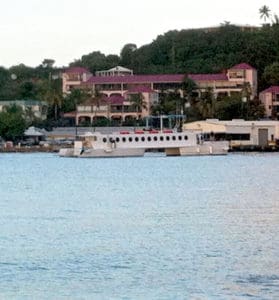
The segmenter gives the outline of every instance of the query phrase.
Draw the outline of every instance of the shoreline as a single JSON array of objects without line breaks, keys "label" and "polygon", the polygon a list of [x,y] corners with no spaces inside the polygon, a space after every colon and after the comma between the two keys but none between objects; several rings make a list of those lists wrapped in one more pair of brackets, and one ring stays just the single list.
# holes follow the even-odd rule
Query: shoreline
[{"label": "shoreline", "polygon": [[[62,147],[42,147],[36,146],[32,147],[28,146],[29,147],[18,147],[0,148],[0,154],[3,153],[58,153],[61,148]],[[279,152],[279,148],[275,147],[261,147],[257,146],[259,147],[236,147],[229,149],[228,153],[237,153],[241,152],[246,153],[252,152],[265,153],[271,153]],[[148,152],[165,152],[161,149],[155,150],[157,149],[153,149],[153,151],[145,151]]]},{"label": "shoreline", "polygon": [[55,153],[59,152],[60,147],[13,147],[9,148],[0,148],[0,153]]}]

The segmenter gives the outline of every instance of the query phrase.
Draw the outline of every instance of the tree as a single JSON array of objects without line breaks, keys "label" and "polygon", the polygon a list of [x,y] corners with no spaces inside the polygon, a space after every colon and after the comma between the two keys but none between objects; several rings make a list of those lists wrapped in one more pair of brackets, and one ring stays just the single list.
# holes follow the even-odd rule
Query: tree
[{"label": "tree", "polygon": [[138,94],[131,94],[130,97],[130,102],[132,103],[132,107],[134,107],[136,111],[137,115],[137,119],[139,119],[139,114],[142,110],[143,109],[147,109],[147,104],[145,100],[144,99],[143,95],[140,93],[136,93]]},{"label": "tree", "polygon": [[109,69],[119,65],[120,61],[120,59],[118,55],[107,55],[106,58],[106,68]]},{"label": "tree", "polygon": [[272,25],[276,25],[274,26],[279,25],[279,18],[277,14],[274,14],[273,18]]},{"label": "tree", "polygon": [[268,66],[264,69],[263,77],[265,81],[268,85],[279,85],[279,62],[274,62],[274,63]]},{"label": "tree", "polygon": [[62,90],[61,88],[62,84],[60,79],[51,80],[51,79],[42,81],[40,89],[40,98],[45,101],[49,104],[50,114],[56,120],[58,120],[58,114],[59,110],[62,106],[63,102]]},{"label": "tree", "polygon": [[265,20],[270,18],[270,10],[268,6],[264,5],[259,9],[260,16],[261,20],[263,17],[264,21],[265,22],[267,21]]},{"label": "tree", "polygon": [[215,100],[212,87],[209,87],[202,93],[201,98],[198,103],[198,108],[199,106],[200,113],[203,119],[209,118],[213,118],[215,114]]},{"label": "tree", "polygon": [[55,60],[51,59],[47,59],[47,58],[43,60],[42,65],[44,68],[53,68],[53,66],[55,62]]},{"label": "tree", "polygon": [[232,24],[230,23],[232,22],[228,21],[225,20],[224,22],[220,23],[220,26],[229,26]]},{"label": "tree", "polygon": [[120,53],[120,62],[123,66],[130,67],[132,66],[133,62],[133,52],[136,51],[137,47],[136,44],[130,43],[126,44],[126,46],[125,44]]},{"label": "tree", "polygon": [[36,117],[33,111],[31,106],[26,106],[24,113],[24,116],[26,123],[27,126],[31,126],[34,121],[36,121]]},{"label": "tree", "polygon": [[106,56],[102,53],[99,51],[95,51],[93,52],[82,56],[81,61],[81,66],[88,68],[93,74],[97,71],[106,69]]},{"label": "tree", "polygon": [[182,84],[183,96],[182,106],[181,111],[182,109],[182,114],[184,114],[184,110],[187,103],[188,105],[189,106],[194,106],[197,104],[196,97],[194,97],[194,91],[195,93],[198,89],[198,87],[196,83],[190,78],[186,75],[183,80]]},{"label": "tree", "polygon": [[55,92],[54,90],[50,89],[45,95],[45,101],[47,101],[51,106],[54,110],[54,119],[57,120],[58,120],[58,112],[62,105],[63,100],[62,95]]},{"label": "tree", "polygon": [[253,100],[249,102],[249,107],[247,107],[248,110],[247,114],[247,118],[250,120],[258,120],[264,117],[265,113],[265,109],[263,105],[260,100],[256,98],[256,99]]},{"label": "tree", "polygon": [[76,110],[76,106],[79,104],[83,103],[89,96],[88,97],[88,92],[80,89],[75,88],[77,89],[73,89],[70,94],[67,94],[64,98],[62,108],[63,112],[70,112]]},{"label": "tree", "polygon": [[14,105],[10,106],[8,106],[1,112],[0,113],[0,136],[6,140],[10,140],[15,141],[19,140],[23,135],[26,128],[26,123],[24,117],[24,113],[21,107]]},{"label": "tree", "polygon": [[246,107],[242,100],[240,96],[236,97],[231,97],[227,96],[216,102],[216,109],[215,114],[216,112],[216,117],[220,119],[221,120],[229,120],[233,119],[242,118],[247,115],[246,111]]},{"label": "tree", "polygon": [[181,104],[181,100],[182,100],[179,94],[175,91],[174,92],[161,90],[161,92],[159,96],[159,100],[157,104],[151,107],[152,111],[152,114],[157,115],[166,114],[164,115],[175,114],[180,114]]},{"label": "tree", "polygon": [[35,99],[37,96],[37,86],[31,81],[24,81],[19,87],[19,99]]}]

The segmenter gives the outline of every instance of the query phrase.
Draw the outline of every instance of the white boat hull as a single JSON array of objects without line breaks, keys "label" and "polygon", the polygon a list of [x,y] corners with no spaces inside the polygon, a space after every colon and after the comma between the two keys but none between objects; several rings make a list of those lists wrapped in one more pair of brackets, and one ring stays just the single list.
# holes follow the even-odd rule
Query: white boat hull
[{"label": "white boat hull", "polygon": [[123,149],[118,148],[114,149],[91,149],[83,151],[81,151],[78,153],[72,149],[61,149],[59,152],[59,156],[64,157],[73,157],[88,158],[92,158],[113,157],[139,157],[144,155],[145,151],[145,149],[139,149],[141,148],[135,149],[131,148],[127,149]]},{"label": "white boat hull", "polygon": [[198,145],[190,147],[185,147],[179,148],[179,151],[181,156],[194,155],[226,155],[228,152],[228,142],[224,141],[216,141],[212,142],[203,142],[203,144]]},{"label": "white boat hull", "polygon": [[116,133],[109,135],[103,135],[99,133],[91,133],[82,137],[74,143],[74,147],[70,149],[65,148],[60,150],[59,155],[63,157],[79,157],[83,158],[106,157],[128,157],[143,156],[146,151],[154,149],[160,149],[164,150],[167,156],[203,155],[219,155],[227,154],[228,150],[228,141],[203,141],[196,132],[189,131],[185,132],[152,132],[148,133],[142,132],[126,133]]}]

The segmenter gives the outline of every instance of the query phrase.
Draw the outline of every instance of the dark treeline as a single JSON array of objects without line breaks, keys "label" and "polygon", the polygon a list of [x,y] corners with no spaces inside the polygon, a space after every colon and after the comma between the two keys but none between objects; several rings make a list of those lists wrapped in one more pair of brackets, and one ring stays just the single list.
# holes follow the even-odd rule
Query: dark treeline
[{"label": "dark treeline", "polygon": [[279,61],[279,24],[275,23],[271,25],[265,25],[260,28],[244,28],[227,24],[208,32],[202,29],[171,31],[159,36],[150,44],[137,48],[135,44],[128,44],[124,46],[119,56],[115,55],[110,55],[106,56],[100,52],[92,52],[71,63],[72,66],[83,66],[89,68],[93,74],[96,70],[111,68],[118,64],[133,69],[136,74],[181,73],[208,73],[221,72],[234,65],[243,62],[249,63],[259,71],[259,86],[260,90],[270,84],[264,73],[266,69]]},{"label": "dark treeline", "polygon": [[[265,25],[260,28],[245,29],[232,25],[226,24],[210,31],[199,29],[191,30],[171,31],[159,36],[151,43],[138,48],[135,44],[126,44],[122,49],[120,55],[106,55],[98,51],[84,55],[79,59],[69,63],[69,66],[82,66],[88,68],[93,74],[98,70],[104,70],[119,65],[133,69],[136,74],[181,73],[210,73],[221,72],[234,65],[243,62],[249,63],[259,71],[259,90],[277,82],[279,78],[278,72],[279,52],[279,24],[275,23],[271,25]],[[0,66],[0,100],[4,100],[32,98],[42,98],[44,85],[64,68],[54,68],[54,59],[45,59],[38,67],[32,68],[21,64],[7,69]]]},{"label": "dark treeline", "polygon": [[[271,85],[279,85],[279,18],[271,24],[266,24],[261,27],[240,27],[231,25],[227,22],[219,27],[210,30],[202,29],[171,31],[159,36],[151,43],[138,48],[134,43],[126,44],[122,49],[120,55],[106,55],[98,51],[87,54],[63,67],[54,67],[54,59],[44,59],[40,65],[33,68],[21,64],[8,68],[0,67],[0,100],[31,99],[47,101],[49,105],[49,114],[48,119],[54,122],[61,121],[61,113],[74,110],[77,103],[81,103],[87,97],[80,90],[65,97],[62,93],[61,73],[67,66],[80,66],[88,68],[93,74],[98,70],[105,70],[120,65],[134,70],[134,74],[183,73],[210,73],[221,72],[234,65],[243,62],[249,63],[258,70],[259,91]],[[199,109],[188,113],[189,119],[205,118],[209,116],[219,117],[220,119],[247,116],[240,99],[227,99],[215,105],[215,112],[209,109],[210,101],[199,101]],[[160,99],[160,112],[169,113],[175,109],[175,101]],[[260,117],[256,111],[250,118],[256,118]],[[235,100],[237,106],[233,106]],[[253,111],[250,106],[249,112]]]}]

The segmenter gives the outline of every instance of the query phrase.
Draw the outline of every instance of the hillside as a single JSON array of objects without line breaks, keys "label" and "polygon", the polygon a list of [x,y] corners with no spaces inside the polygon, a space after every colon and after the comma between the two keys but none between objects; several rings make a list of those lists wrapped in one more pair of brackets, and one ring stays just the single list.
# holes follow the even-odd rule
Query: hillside
[{"label": "hillside", "polygon": [[[279,61],[279,24],[267,25],[260,28],[254,28],[243,30],[244,28],[231,25],[220,26],[214,30],[196,29],[191,30],[171,31],[159,36],[151,43],[138,48],[133,44],[128,44],[124,46],[119,57],[115,55],[106,56],[99,52],[93,52],[70,64],[73,65],[81,65],[88,68],[93,72],[101,68],[105,69],[119,64],[132,69],[139,74],[174,73],[208,73],[219,72],[241,62],[246,62],[258,69],[260,80],[266,66]],[[260,81],[260,86],[265,84]]]}]

